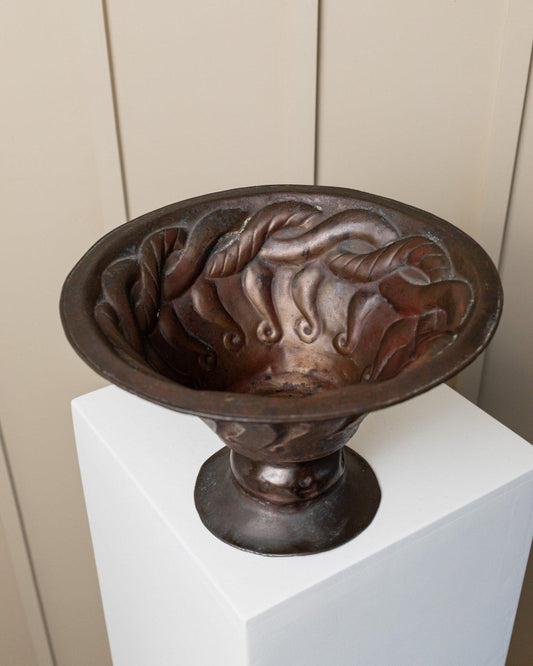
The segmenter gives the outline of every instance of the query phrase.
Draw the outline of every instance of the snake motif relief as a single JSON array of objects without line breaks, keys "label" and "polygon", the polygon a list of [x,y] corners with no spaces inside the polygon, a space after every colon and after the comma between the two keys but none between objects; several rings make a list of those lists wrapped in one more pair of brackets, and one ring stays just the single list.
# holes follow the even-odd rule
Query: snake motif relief
[{"label": "snake motif relief", "polygon": [[[101,273],[99,298],[93,313],[103,333],[125,360],[137,367],[153,369],[190,387],[254,391],[252,379],[241,386],[234,367],[243,366],[251,378],[255,373],[288,375],[294,370],[309,374],[310,348],[316,352],[316,358],[339,364],[339,372],[330,380],[332,387],[355,381],[385,381],[454,343],[458,330],[467,319],[472,299],[472,288],[455,270],[445,246],[437,240],[423,235],[403,235],[383,214],[362,205],[325,216],[319,206],[288,199],[250,210],[238,207],[214,210],[186,224],[174,221],[171,226],[151,232],[129,253],[114,260]],[[285,380],[280,380],[275,391],[282,392]]]}]

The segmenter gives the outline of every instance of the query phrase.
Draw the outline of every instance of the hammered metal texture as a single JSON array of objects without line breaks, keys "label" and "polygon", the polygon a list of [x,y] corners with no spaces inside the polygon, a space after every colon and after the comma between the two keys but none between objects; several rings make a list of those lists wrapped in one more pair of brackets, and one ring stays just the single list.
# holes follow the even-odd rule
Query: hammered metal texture
[{"label": "hammered metal texture", "polygon": [[[228,472],[242,496],[277,506],[301,506],[303,520],[305,502],[324,500],[346,474],[341,450],[368,412],[408,398],[447,379],[469,363],[485,347],[498,322],[502,297],[498,276],[489,258],[473,240],[451,225],[424,212],[390,200],[340,188],[275,186],[237,190],[201,197],[155,211],[115,230],[90,250],[67,279],[62,296],[62,314],[66,332],[74,347],[97,371],[130,391],[171,408],[200,415],[233,452]],[[326,547],[317,542],[315,551]]]}]

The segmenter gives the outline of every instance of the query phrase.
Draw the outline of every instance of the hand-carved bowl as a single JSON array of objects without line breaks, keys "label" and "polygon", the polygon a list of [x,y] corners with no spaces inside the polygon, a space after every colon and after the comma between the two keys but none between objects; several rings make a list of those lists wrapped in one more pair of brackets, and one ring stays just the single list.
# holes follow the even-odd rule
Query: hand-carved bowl
[{"label": "hand-carved bowl", "polygon": [[487,344],[498,323],[502,299],[500,280],[488,256],[472,239],[447,222],[398,202],[346,189],[324,187],[270,186],[241,189],[204,196],[158,209],[112,231],[89,250],[66,279],[61,300],[62,321],[72,346],[91,367],[114,383],[142,397],[172,409],[200,416],[228,445],[203,464],[197,482],[194,499],[202,521],[216,536],[233,545],[264,554],[301,554],[327,550],[348,541],[371,523],[380,502],[380,490],[374,473],[363,459],[344,446],[367,413],[406,400],[448,379],[471,362]]}]

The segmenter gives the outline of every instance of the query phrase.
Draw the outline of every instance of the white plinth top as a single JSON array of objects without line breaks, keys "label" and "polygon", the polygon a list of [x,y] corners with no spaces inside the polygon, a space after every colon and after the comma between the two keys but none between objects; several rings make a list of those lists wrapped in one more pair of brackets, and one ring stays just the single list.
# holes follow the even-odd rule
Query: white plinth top
[{"label": "white plinth top", "polygon": [[381,485],[382,499],[377,515],[370,527],[351,542],[332,551],[309,556],[269,558],[240,551],[221,542],[203,527],[194,507],[193,492],[197,473],[204,460],[221,447],[221,441],[199,418],[180,414],[152,404],[114,387],[109,387],[75,399],[72,407],[91,427],[142,491],[157,513],[187,550],[216,590],[244,622],[327,579],[335,584],[335,575],[348,569],[406,539],[415,538],[454,519],[454,514],[489,494],[506,492],[506,486],[530,482],[533,474],[533,447],[446,386],[441,386],[406,403],[368,415],[350,444],[372,465]]}]

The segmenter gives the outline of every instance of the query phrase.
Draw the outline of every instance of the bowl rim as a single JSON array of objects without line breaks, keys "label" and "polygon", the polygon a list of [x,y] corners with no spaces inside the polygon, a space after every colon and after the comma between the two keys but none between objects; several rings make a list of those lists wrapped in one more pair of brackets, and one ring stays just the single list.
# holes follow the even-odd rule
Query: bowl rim
[{"label": "bowl rim", "polygon": [[[277,422],[318,421],[359,415],[378,410],[414,397],[453,377],[473,361],[485,348],[496,330],[502,311],[503,291],[497,270],[489,256],[474,239],[450,223],[421,209],[384,197],[349,188],[312,185],[268,185],[230,189],[191,198],[168,205],[142,215],[117,227],[98,240],[75,265],[65,280],[60,297],[60,315],[65,334],[78,355],[96,372],[114,384],[140,397],[173,410],[215,420],[236,420],[244,422]],[[384,381],[354,384],[301,397],[285,397],[189,388],[163,376],[127,362],[114,352],[95,321],[87,293],[95,274],[109,263],[112,246],[120,248],[120,239],[132,230],[148,226],[169,213],[176,213],[194,206],[215,201],[277,193],[281,194],[341,196],[385,206],[445,233],[447,237],[466,244],[472,259],[470,263],[481,287],[475,291],[474,302],[464,329],[455,342],[434,357],[411,371],[407,368],[395,377]]]}]

